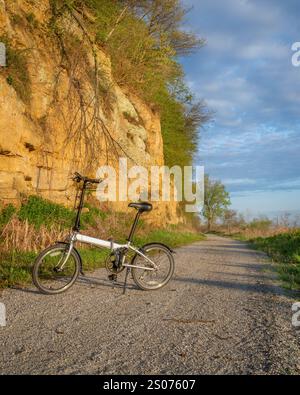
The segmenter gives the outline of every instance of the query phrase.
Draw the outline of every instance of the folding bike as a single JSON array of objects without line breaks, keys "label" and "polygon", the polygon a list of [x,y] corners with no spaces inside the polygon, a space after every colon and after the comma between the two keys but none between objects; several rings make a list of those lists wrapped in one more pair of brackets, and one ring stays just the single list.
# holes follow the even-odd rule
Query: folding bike
[{"label": "folding bike", "polygon": [[103,240],[91,237],[80,233],[80,218],[82,213],[86,191],[91,185],[98,184],[104,181],[100,179],[92,179],[75,173],[72,179],[78,183],[82,183],[80,198],[75,223],[72,231],[65,241],[56,243],[42,251],[35,260],[32,271],[33,282],[38,289],[43,293],[52,295],[62,293],[68,290],[76,281],[80,273],[84,276],[82,259],[79,252],[75,247],[78,242],[101,248],[109,249],[111,253],[105,264],[106,268],[110,274],[109,278],[116,282],[117,275],[126,269],[126,274],[124,284],[124,294],[126,288],[127,278],[131,270],[133,280],[140,289],[148,291],[161,289],[169,282],[173,275],[175,266],[173,255],[175,253],[167,246],[158,242],[147,244],[140,248],[133,246],[133,239],[139,219],[142,214],[152,210],[152,205],[146,202],[140,203],[130,203],[129,207],[136,209],[137,213],[126,244],[118,244],[111,240]]}]

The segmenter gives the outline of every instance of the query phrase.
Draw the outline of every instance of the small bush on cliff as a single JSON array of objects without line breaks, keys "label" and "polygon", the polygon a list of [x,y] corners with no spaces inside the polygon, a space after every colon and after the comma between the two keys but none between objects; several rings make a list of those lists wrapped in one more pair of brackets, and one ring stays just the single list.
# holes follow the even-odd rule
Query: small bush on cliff
[{"label": "small bush on cliff", "polygon": [[35,13],[29,12],[31,13],[26,14],[26,19],[29,24],[32,28],[37,28],[39,25],[39,23],[34,14]]},{"label": "small bush on cliff", "polygon": [[10,40],[5,36],[0,37],[0,42],[3,42],[6,46],[6,53],[7,67],[1,70],[6,76],[7,83],[13,87],[18,95],[23,101],[24,103],[28,103],[30,101],[31,93],[31,86],[29,74],[27,66],[27,61],[26,56],[24,51],[13,48]]}]

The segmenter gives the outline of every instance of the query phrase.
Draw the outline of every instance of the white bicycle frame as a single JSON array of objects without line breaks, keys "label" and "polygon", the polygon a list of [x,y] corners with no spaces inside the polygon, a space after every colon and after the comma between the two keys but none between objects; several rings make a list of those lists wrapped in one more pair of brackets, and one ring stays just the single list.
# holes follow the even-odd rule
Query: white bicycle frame
[{"label": "white bicycle frame", "polygon": [[78,242],[94,246],[100,248],[104,248],[109,249],[113,251],[124,248],[129,249],[133,251],[140,256],[150,263],[154,267],[150,268],[126,264],[125,264],[123,260],[122,265],[124,267],[131,268],[135,268],[142,269],[146,271],[154,271],[158,269],[157,265],[150,259],[138,249],[132,246],[130,241],[126,244],[122,245],[111,241],[107,241],[91,237],[78,233],[74,233],[71,237],[70,246],[69,250],[65,259],[60,268],[62,271],[66,263],[69,258],[75,243]]},{"label": "white bicycle frame", "polygon": [[123,267],[127,267],[128,271],[131,268],[136,268],[141,269],[147,271],[155,271],[159,268],[155,263],[144,254],[141,250],[134,247],[131,244],[132,237],[136,227],[141,211],[138,211],[136,218],[131,230],[128,243],[123,245],[108,240],[108,241],[91,237],[79,233],[80,225],[80,216],[83,208],[85,192],[88,184],[99,184],[104,180],[95,180],[82,177],[79,173],[75,173],[75,177],[72,178],[78,182],[83,181],[83,187],[81,190],[80,202],[78,208],[75,225],[73,229],[73,232],[68,239],[67,242],[69,246],[68,252],[64,260],[59,269],[59,271],[62,271],[72,252],[75,243],[78,242],[91,245],[96,247],[109,249],[113,252],[119,249],[124,249],[128,250],[130,249],[150,263],[152,267],[148,268],[143,266],[136,266],[125,263],[126,255],[124,254],[122,265]]}]

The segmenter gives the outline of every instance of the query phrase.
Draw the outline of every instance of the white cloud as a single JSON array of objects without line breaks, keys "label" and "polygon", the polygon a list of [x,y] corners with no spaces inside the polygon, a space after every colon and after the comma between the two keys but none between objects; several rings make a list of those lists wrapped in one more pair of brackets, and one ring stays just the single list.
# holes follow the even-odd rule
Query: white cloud
[{"label": "white cloud", "polygon": [[284,45],[279,43],[274,43],[270,41],[264,41],[260,42],[254,42],[247,46],[242,47],[239,52],[239,56],[247,60],[257,60],[262,61],[269,62],[280,59],[284,60],[288,59],[290,55],[290,51],[288,45]]},{"label": "white cloud", "polygon": [[223,182],[224,184],[229,186],[234,185],[254,185],[256,184],[256,180],[254,179],[247,179],[249,178],[241,179],[236,178],[238,179],[231,178],[233,179],[224,179]]}]

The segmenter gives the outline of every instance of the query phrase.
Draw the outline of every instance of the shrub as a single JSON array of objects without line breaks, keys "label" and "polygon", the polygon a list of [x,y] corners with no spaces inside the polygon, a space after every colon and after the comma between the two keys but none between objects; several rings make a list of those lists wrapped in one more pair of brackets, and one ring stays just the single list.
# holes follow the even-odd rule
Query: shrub
[{"label": "shrub", "polygon": [[30,101],[31,93],[31,84],[28,70],[27,65],[27,61],[26,56],[24,51],[13,48],[9,40],[6,36],[0,37],[0,41],[6,45],[6,54],[7,66],[4,72],[6,75],[6,79],[7,83],[13,87],[18,95],[23,101],[24,103],[28,103]]},{"label": "shrub", "polygon": [[0,219],[0,228],[7,224],[9,222],[16,211],[16,208],[11,204],[9,204],[1,210]]},{"label": "shrub", "polygon": [[23,221],[27,220],[30,224],[34,225],[37,230],[43,225],[49,228],[53,225],[58,225],[64,228],[67,228],[71,226],[74,217],[74,213],[69,209],[62,206],[49,201],[45,200],[40,197],[36,196],[29,196],[27,200],[24,201],[18,213],[19,219]]},{"label": "shrub", "polygon": [[293,231],[277,235],[272,237],[264,238],[257,238],[252,241],[255,247],[267,253],[274,261],[278,262],[277,268],[281,278],[287,285],[290,289],[300,289],[300,231]]}]

